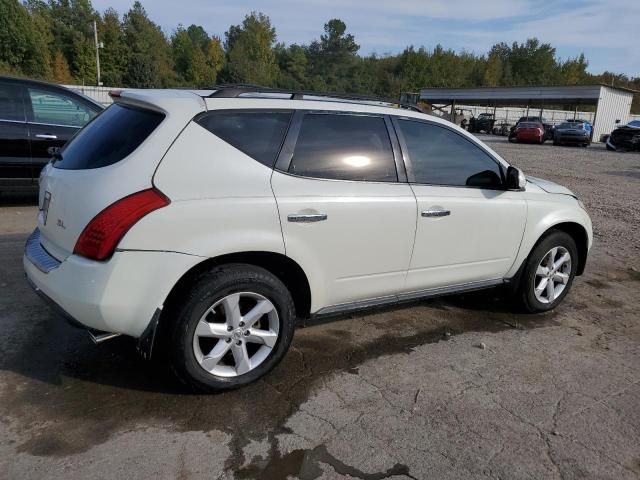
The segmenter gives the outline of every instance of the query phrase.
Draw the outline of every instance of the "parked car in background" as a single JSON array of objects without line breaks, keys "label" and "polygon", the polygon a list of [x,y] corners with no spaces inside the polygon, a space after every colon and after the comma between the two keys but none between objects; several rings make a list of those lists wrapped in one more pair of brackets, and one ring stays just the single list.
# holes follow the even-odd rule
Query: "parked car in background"
[{"label": "parked car in background", "polygon": [[543,124],[538,122],[519,122],[515,132],[517,141],[523,143],[537,143],[542,144],[545,140],[545,132]]},{"label": "parked car in background", "polygon": [[586,122],[567,121],[557,126],[554,131],[553,145],[562,145],[567,144],[578,145],[586,147],[591,143],[591,138],[593,130],[587,126]]},{"label": "parked car in background", "polygon": [[469,122],[469,131],[473,133],[477,133],[484,132],[488,134],[492,133],[493,128],[496,121],[494,114],[488,113],[482,113],[477,117],[472,117]]},{"label": "parked car in background", "polygon": [[586,129],[589,133],[589,137],[590,143],[593,139],[593,128],[592,124],[588,121],[580,119],[567,119],[564,123],[571,123],[582,124],[584,129]]},{"label": "parked car in background", "polygon": [[554,126],[542,117],[538,116],[526,116],[520,118],[516,124],[511,128],[508,139],[511,142],[516,141],[516,132],[518,125],[522,122],[534,122],[539,123],[543,125],[544,133],[544,141],[553,139]]},{"label": "parked car in background", "polygon": [[609,136],[606,141],[606,149],[613,151],[640,151],[640,120],[633,120],[626,125],[616,128]]},{"label": "parked car in background", "polygon": [[56,304],[76,323],[91,329],[98,340],[122,333],[138,339],[139,349],[148,357],[159,344],[169,356],[172,369],[184,383],[200,391],[236,388],[263,377],[283,358],[291,343],[297,319],[350,312],[376,306],[503,285],[516,303],[529,312],[549,311],[561,303],[584,268],[592,241],[592,224],[581,202],[566,187],[525,175],[480,140],[448,121],[414,111],[355,100],[292,92],[229,85],[214,91],[158,90],[126,90],[115,96],[115,103],[82,130],[43,171],[40,184],[40,209],[36,228],[27,242],[23,261],[28,280],[36,291]]},{"label": "parked car in background", "polygon": [[99,113],[105,107],[85,96],[55,84],[20,78],[0,76],[0,190],[29,189],[37,188],[37,180],[43,167],[51,158],[49,147],[61,147],[82,127]]}]

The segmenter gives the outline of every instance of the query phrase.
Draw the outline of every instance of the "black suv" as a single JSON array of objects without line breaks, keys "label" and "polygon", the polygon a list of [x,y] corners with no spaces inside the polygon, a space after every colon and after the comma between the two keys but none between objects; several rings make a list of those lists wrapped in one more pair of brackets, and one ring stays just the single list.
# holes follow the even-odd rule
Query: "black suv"
[{"label": "black suv", "polygon": [[104,109],[102,105],[82,95],[60,86],[44,82],[19,78],[0,76],[0,191],[35,188],[42,168],[50,159],[49,147],[61,147],[84,125]]}]

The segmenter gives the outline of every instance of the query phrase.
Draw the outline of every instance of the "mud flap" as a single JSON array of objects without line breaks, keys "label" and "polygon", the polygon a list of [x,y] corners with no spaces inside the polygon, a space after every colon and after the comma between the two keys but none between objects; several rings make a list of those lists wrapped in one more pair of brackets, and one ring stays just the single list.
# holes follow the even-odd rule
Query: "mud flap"
[{"label": "mud flap", "polygon": [[139,354],[146,360],[150,361],[155,340],[157,329],[162,311],[162,308],[157,308],[153,315],[151,320],[138,340],[136,348]]}]

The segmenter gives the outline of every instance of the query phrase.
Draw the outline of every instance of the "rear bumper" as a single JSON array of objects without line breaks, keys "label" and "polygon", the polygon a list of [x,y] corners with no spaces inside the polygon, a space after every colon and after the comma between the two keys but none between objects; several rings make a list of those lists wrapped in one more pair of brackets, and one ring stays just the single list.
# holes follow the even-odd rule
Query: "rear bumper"
[{"label": "rear bumper", "polygon": [[46,272],[41,259],[33,254],[40,248],[47,255],[40,243],[26,245],[23,263],[27,279],[36,292],[72,323],[86,328],[140,337],[163,304],[170,291],[183,274],[203,259],[199,257],[171,252],[119,251],[107,262],[98,262],[72,255]]},{"label": "rear bumper", "polygon": [[563,143],[582,144],[590,142],[590,136],[564,135],[559,135],[555,137],[556,142]]},{"label": "rear bumper", "polygon": [[528,142],[540,142],[543,136],[539,135],[532,135],[521,134],[517,135],[517,141]]}]

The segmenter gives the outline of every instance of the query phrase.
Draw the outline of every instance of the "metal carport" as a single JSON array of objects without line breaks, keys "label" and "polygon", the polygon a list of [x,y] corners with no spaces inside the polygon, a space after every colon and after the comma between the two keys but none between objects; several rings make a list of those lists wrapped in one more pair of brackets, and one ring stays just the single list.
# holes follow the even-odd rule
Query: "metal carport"
[{"label": "metal carport", "polygon": [[609,86],[602,84],[578,86],[548,86],[502,87],[451,88],[425,88],[420,91],[419,99],[431,105],[438,105],[438,109],[451,106],[451,115],[455,115],[455,105],[479,105],[492,107],[503,106],[520,106],[533,107],[540,111],[532,112],[529,115],[543,115],[544,106],[561,105],[571,105],[576,111],[579,105],[592,105],[596,107],[594,126],[594,141],[598,141],[601,135],[610,133],[618,123],[623,124],[628,121],[634,90]]}]

